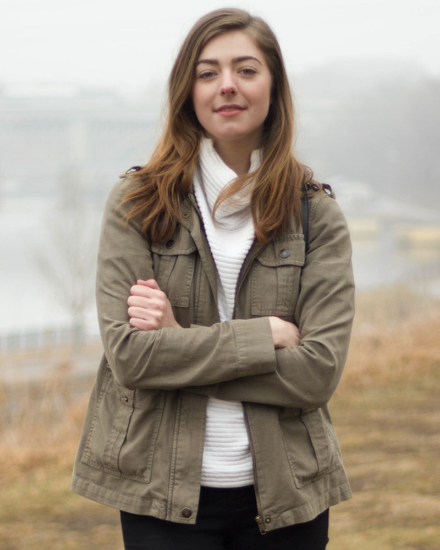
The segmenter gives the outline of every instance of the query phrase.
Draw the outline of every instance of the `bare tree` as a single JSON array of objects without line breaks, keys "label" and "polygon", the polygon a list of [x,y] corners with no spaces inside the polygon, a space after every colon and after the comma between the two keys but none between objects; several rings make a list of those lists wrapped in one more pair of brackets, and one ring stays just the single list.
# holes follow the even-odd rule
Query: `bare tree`
[{"label": "bare tree", "polygon": [[75,167],[69,167],[64,169],[60,175],[57,196],[54,201],[54,205],[47,217],[48,240],[36,254],[37,264],[47,283],[49,291],[55,300],[70,314],[75,343],[79,344],[84,340],[85,326],[85,316],[88,310],[94,302],[94,288],[96,257],[98,234],[98,223],[95,207],[85,191],[79,170]]}]

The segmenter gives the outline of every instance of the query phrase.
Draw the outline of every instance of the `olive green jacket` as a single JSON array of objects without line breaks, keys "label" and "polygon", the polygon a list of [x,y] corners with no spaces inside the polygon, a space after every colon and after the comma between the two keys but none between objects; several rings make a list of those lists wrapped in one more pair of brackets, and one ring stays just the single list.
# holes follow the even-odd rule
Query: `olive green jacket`
[{"label": "olive green jacket", "polygon": [[[124,192],[120,182],[112,190],[105,209],[98,262],[97,303],[104,353],[86,416],[74,470],[72,489],[81,495],[119,509],[182,523],[194,523],[197,518],[205,428],[207,396],[243,403],[253,458],[259,529],[262,533],[308,520],[351,495],[327,405],[339,381],[346,358],[354,310],[354,287],[351,264],[351,246],[346,223],[335,200],[321,191],[310,193],[309,248],[305,256],[303,232],[293,225],[287,233],[264,245],[254,244],[244,262],[237,287],[234,320],[219,323],[216,288],[216,270],[194,197],[190,195],[182,202],[182,222],[170,241],[152,246],[141,234],[139,223],[121,221],[129,205],[117,209]],[[137,279],[155,278],[172,303],[176,320],[185,330],[166,328],[156,331],[139,331],[128,324],[127,299]],[[293,348],[274,349],[268,316],[274,315],[296,323],[301,331],[301,345]]]}]

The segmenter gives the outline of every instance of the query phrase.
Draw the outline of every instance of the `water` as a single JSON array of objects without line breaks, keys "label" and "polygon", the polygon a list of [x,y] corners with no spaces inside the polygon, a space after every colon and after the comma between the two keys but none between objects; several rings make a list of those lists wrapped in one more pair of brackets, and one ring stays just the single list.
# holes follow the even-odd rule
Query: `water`
[{"label": "water", "polygon": [[[72,258],[68,255],[74,250],[80,259],[79,264],[85,261],[90,264],[90,255],[96,256],[96,244],[101,218],[100,209],[88,210],[81,213],[82,228],[75,229],[57,208],[53,199],[39,198],[8,198],[1,201],[0,208],[0,332],[27,331],[37,328],[59,326],[68,326],[71,322],[71,309],[63,305],[62,288],[60,278],[64,278],[65,284],[72,284],[75,276],[70,265]],[[85,312],[88,324],[96,324],[96,316],[94,312],[93,287],[94,276],[93,272],[95,260],[87,276],[83,276],[85,286],[91,288],[90,303]],[[82,245],[82,250],[78,252],[78,244]],[[41,263],[46,264],[43,270]]]},{"label": "water", "polygon": [[[75,249],[76,263],[90,265],[87,275],[82,275],[85,284],[91,289],[85,313],[88,332],[96,332],[97,324],[93,294],[96,243],[102,214],[102,204],[82,212],[80,228],[70,225],[58,215],[55,199],[43,197],[26,197],[22,198],[4,198],[0,204],[0,333],[25,332],[44,327],[71,326],[72,318],[68,307],[63,306],[60,294],[60,285],[54,281],[58,277],[65,278],[66,285],[78,282],[66,252]],[[385,239],[353,241],[353,260],[356,284],[359,291],[400,281],[411,280],[419,273],[438,263],[438,252],[401,249]],[[43,273],[38,261],[43,256],[49,261],[55,272],[50,275]],[[74,231],[74,241],[69,243]],[[58,242],[54,235],[62,237]]]}]

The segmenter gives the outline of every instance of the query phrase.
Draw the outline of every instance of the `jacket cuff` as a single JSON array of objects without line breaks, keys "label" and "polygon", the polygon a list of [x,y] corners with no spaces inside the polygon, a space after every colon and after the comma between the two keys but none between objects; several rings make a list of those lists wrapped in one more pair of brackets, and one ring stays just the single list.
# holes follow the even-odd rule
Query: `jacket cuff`
[{"label": "jacket cuff", "polygon": [[236,339],[239,374],[239,377],[270,373],[275,372],[277,363],[271,328],[267,317],[253,318],[255,319],[238,320],[236,319],[232,321]]}]

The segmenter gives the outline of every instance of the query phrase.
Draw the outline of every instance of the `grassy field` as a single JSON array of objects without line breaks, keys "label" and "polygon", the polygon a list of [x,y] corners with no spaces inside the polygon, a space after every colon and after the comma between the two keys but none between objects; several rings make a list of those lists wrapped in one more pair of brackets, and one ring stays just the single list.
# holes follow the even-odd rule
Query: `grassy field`
[{"label": "grassy field", "polygon": [[[357,318],[346,372],[332,403],[332,410],[354,494],[353,499],[332,509],[330,550],[440,550],[440,306],[433,304],[410,306],[404,292],[393,296],[388,293],[359,296]],[[91,379],[78,380],[74,387],[68,374],[69,362],[59,364],[48,381],[31,384],[22,383],[0,387],[0,448],[2,459],[0,470],[0,550],[123,550],[117,512],[69,493],[71,469]]]}]

